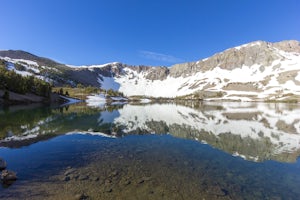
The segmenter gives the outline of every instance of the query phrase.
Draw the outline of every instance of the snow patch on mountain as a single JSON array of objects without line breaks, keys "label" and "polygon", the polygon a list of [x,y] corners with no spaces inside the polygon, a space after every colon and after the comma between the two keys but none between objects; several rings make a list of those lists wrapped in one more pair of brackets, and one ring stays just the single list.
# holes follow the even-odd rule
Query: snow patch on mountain
[{"label": "snow patch on mountain", "polygon": [[249,43],[242,45],[234,47],[234,49],[239,50],[246,47],[252,47],[258,45],[258,46],[261,45],[262,42],[261,41],[257,41],[255,42]]},{"label": "snow patch on mountain", "polygon": [[300,72],[299,70],[297,77],[296,75],[295,80],[300,81]]},{"label": "snow patch on mountain", "polygon": [[150,80],[146,78],[145,77],[146,73],[139,73],[131,69],[125,67],[124,71],[128,74],[132,74],[128,76],[124,76],[116,77],[112,80],[119,84],[119,91],[124,93],[125,95],[130,96],[141,95],[145,96],[160,97],[174,97],[186,94],[186,93],[190,93],[192,90],[188,89],[188,88],[180,90],[178,90],[178,89],[184,81],[188,81],[188,79],[185,79],[181,77],[179,78],[175,78],[168,76],[167,79],[163,80],[164,81],[158,80]]},{"label": "snow patch on mountain", "polygon": [[99,83],[101,88],[104,89],[108,90],[111,89],[115,90],[119,90],[120,85],[118,83],[114,77],[107,77],[103,76],[100,74],[99,73],[98,83]]},{"label": "snow patch on mountain", "polygon": [[[220,67],[216,67],[210,70],[203,72],[197,72],[192,76],[182,77],[184,76],[176,77],[167,76],[167,78],[163,80],[150,80],[146,78],[148,72],[144,71],[138,72],[130,68],[123,68],[124,73],[117,76],[105,77],[99,74],[99,82],[102,88],[118,90],[129,96],[133,96],[138,95],[156,97],[173,97],[191,94],[199,91],[224,92],[225,96],[221,97],[222,99],[243,100],[249,101],[254,99],[246,96],[256,96],[257,99],[263,99],[278,93],[278,91],[283,91],[282,95],[292,93],[296,95],[300,95],[300,85],[293,80],[288,80],[281,84],[278,80],[282,75],[282,74],[291,72],[295,70],[299,70],[300,60],[300,56],[289,53],[284,53],[285,59],[274,60],[270,66],[264,66],[256,64],[249,66],[244,65],[232,70],[222,69]],[[239,85],[234,88],[229,84],[243,84],[247,84],[250,89],[239,89]],[[299,81],[300,77],[299,72],[295,80]],[[255,43],[251,45],[259,45],[259,43]]]},{"label": "snow patch on mountain", "polygon": [[[35,62],[30,60],[18,59],[12,59],[8,57],[0,57],[0,59],[7,61],[7,69],[11,71],[15,71],[16,73],[21,75],[24,76],[33,76],[35,72],[36,73],[40,73],[40,71],[38,68],[39,65]],[[20,70],[16,68],[15,64],[17,64],[21,65],[24,69],[25,70]]]},{"label": "snow patch on mountain", "polygon": [[0,59],[6,60],[6,61],[14,63],[19,63],[28,65],[37,67],[39,66],[37,62],[29,60],[21,59],[12,59],[8,57],[0,57]]},{"label": "snow patch on mountain", "polygon": [[66,66],[77,69],[84,68],[90,69],[92,70],[94,68],[101,68],[106,67],[112,65],[116,65],[120,63],[118,62],[112,62],[108,63],[99,65],[81,65],[77,66],[75,65],[71,65],[67,64]]}]

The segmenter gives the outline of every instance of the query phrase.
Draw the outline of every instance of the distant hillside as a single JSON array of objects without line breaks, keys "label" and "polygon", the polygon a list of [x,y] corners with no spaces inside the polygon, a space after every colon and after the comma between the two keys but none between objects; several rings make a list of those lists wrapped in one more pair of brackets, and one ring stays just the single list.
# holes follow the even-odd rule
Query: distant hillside
[{"label": "distant hillside", "polygon": [[67,75],[66,71],[71,69],[63,64],[62,64],[47,58],[40,57],[27,52],[22,51],[18,50],[17,51],[13,50],[9,50],[7,51],[0,51],[0,61],[6,62],[5,63],[7,70],[12,70],[19,74],[23,76],[34,76],[47,82],[51,83],[51,84],[60,86],[65,85],[70,85],[74,84]]},{"label": "distant hillside", "polygon": [[24,51],[20,50],[9,50],[7,51],[0,51],[0,57],[8,57],[12,59],[21,59],[33,61],[37,62],[40,66],[44,66],[53,67],[58,66],[62,66],[64,65],[57,62],[47,58],[40,57]]}]

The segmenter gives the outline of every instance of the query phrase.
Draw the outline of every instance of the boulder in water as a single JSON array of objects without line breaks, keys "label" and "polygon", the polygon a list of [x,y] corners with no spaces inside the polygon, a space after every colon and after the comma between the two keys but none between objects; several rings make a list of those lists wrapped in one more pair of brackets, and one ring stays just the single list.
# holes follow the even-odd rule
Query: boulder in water
[{"label": "boulder in water", "polygon": [[14,181],[17,180],[17,177],[15,172],[7,170],[3,170],[1,174],[1,181],[4,182]]}]

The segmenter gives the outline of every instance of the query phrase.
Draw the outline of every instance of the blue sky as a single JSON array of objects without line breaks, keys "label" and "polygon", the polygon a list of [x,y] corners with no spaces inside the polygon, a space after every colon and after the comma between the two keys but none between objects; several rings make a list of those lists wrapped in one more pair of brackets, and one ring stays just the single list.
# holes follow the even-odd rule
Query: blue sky
[{"label": "blue sky", "polygon": [[194,61],[205,58],[231,47],[258,40],[273,42],[292,39],[300,40],[300,0],[148,0],[77,0],[0,0],[0,49],[18,49],[28,51],[37,55],[50,58],[67,64],[78,65],[100,64],[116,61],[136,65],[142,64],[147,65],[159,65],[170,66],[176,63]]}]

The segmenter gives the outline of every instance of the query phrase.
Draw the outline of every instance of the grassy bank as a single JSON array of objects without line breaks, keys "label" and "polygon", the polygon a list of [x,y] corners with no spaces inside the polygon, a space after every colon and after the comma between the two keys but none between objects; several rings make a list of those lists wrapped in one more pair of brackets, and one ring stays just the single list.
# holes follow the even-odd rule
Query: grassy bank
[{"label": "grassy bank", "polygon": [[80,88],[76,87],[77,88],[67,87],[54,87],[53,89],[52,87],[52,92],[53,92],[69,96],[75,98],[85,100],[88,95],[95,93],[100,93],[101,90],[99,88],[93,87],[84,87]]}]

